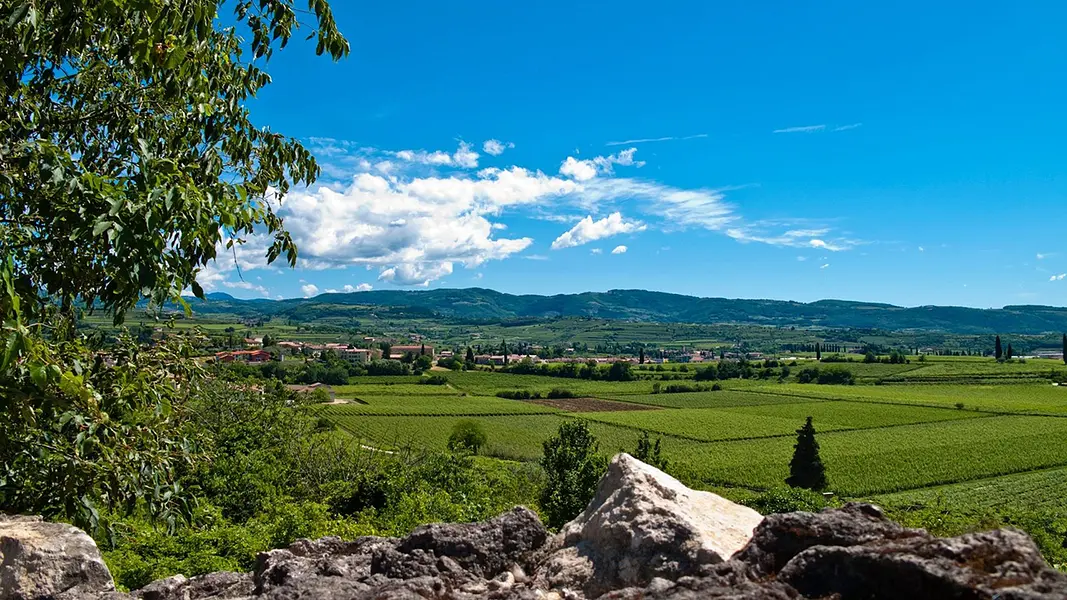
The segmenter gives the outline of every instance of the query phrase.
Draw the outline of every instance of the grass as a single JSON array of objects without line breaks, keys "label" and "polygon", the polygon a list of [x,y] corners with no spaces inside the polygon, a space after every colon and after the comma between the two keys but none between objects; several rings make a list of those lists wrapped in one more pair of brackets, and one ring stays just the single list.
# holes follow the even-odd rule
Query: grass
[{"label": "grass", "polygon": [[708,409],[681,409],[669,410],[585,413],[580,416],[596,421],[637,428],[666,435],[675,435],[698,440],[715,441],[777,436],[792,436],[808,416],[813,416],[817,428],[822,431],[872,428],[975,417],[980,414],[933,408],[853,404],[834,402],[815,402]]},{"label": "grass", "polygon": [[541,414],[559,412],[552,408],[528,402],[491,397],[477,396],[442,395],[423,395],[399,397],[395,396],[368,396],[360,398],[365,404],[354,403],[350,404],[328,405],[322,407],[326,415],[332,418],[339,418],[352,415],[495,415],[518,414]]},{"label": "grass", "polygon": [[818,399],[845,400],[952,407],[961,402],[966,409],[998,412],[1067,415],[1067,387],[1046,384],[994,385],[901,385],[879,386],[835,386],[804,384],[767,385],[759,389],[768,393]]},{"label": "grass", "polygon": [[[1018,416],[1004,416],[842,432],[826,432],[818,434],[832,489],[845,496],[859,497],[964,481],[1062,465],[1067,465],[1067,419]],[[790,437],[700,444],[686,449],[687,455],[675,457],[685,464],[688,478],[705,484],[765,488],[781,485],[787,475],[794,440]]]},{"label": "grass", "polygon": [[[538,460],[542,453],[542,443],[557,432],[565,417],[550,414],[536,415],[461,417],[361,416],[354,413],[334,417],[342,429],[359,438],[366,444],[382,448],[413,446],[444,450],[453,427],[461,420],[473,420],[480,424],[489,439],[482,451],[484,455],[516,460]],[[599,440],[601,454],[612,455],[621,450],[634,451],[639,435],[636,431],[599,423],[591,423],[590,427]],[[683,454],[682,448],[689,444],[679,440],[671,440],[664,448]]]},{"label": "grass", "polygon": [[1016,509],[1067,509],[1067,468],[1060,467],[961,483],[883,495],[872,497],[873,501],[889,506],[923,505],[970,506],[985,508],[1009,507]]},{"label": "grass", "polygon": [[468,371],[445,374],[451,384],[458,389],[479,395],[493,395],[498,391],[519,390],[539,391],[543,393],[557,388],[570,390],[576,394],[603,397],[613,397],[620,394],[651,394],[653,381],[614,382],[531,375],[521,375],[476,371]]},{"label": "grass", "polygon": [[408,383],[387,384],[383,383],[359,383],[355,384],[332,386],[337,398],[359,398],[363,399],[371,397],[390,396],[398,397],[421,396],[434,396],[461,395],[461,392],[449,386]]},{"label": "grass", "polygon": [[720,391],[708,392],[666,393],[642,395],[626,394],[598,394],[598,397],[667,408],[717,408],[739,406],[804,402],[808,403],[813,401],[809,399],[775,395],[768,393],[754,393],[741,390],[725,389]]}]

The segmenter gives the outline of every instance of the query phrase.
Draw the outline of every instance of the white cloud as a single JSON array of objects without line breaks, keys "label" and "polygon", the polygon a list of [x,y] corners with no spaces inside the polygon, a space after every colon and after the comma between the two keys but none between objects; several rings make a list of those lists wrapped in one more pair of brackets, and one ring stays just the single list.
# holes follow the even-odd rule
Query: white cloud
[{"label": "white cloud", "polygon": [[578,181],[588,181],[600,175],[613,175],[614,165],[641,167],[645,165],[645,161],[637,161],[633,158],[638,148],[633,147],[608,156],[597,156],[591,159],[580,160],[573,157],[567,157],[561,164],[559,171],[561,175],[572,177]]},{"label": "white cloud", "polygon": [[646,230],[647,226],[638,221],[628,221],[623,219],[621,213],[615,212],[604,218],[596,221],[589,215],[573,227],[559,236],[550,247],[555,250],[578,246],[601,239],[620,234]]},{"label": "white cloud", "polygon": [[851,124],[843,125],[835,127],[832,131],[835,132],[850,130],[858,128],[862,126],[862,123],[853,123]]},{"label": "white cloud", "polygon": [[1050,281],[1061,281],[1067,278],[1067,273],[1062,273],[1057,275],[1053,275],[1050,279]]},{"label": "white cloud", "polygon": [[479,272],[478,272],[474,274],[473,279],[477,280],[481,280],[483,277],[484,276],[483,273]]},{"label": "white cloud", "polygon": [[830,265],[830,264],[827,263],[820,266],[820,269],[825,269],[831,266]]},{"label": "white cloud", "polygon": [[484,142],[482,147],[484,152],[493,156],[498,156],[504,153],[505,149],[510,149],[515,147],[515,144],[511,142],[505,143],[495,139],[489,139]]},{"label": "white cloud", "polygon": [[811,133],[824,131],[827,125],[821,124],[819,125],[801,126],[797,126],[774,130],[773,133]]},{"label": "white cloud", "polygon": [[386,281],[400,285],[428,287],[431,282],[452,273],[454,268],[451,262],[441,263],[403,264],[384,269],[379,276],[379,280]]},{"label": "white cloud", "polygon": [[301,287],[301,291],[305,299],[318,295],[319,291],[318,287],[313,284],[306,284]]},{"label": "white cloud", "polygon": [[270,295],[269,291],[266,287],[242,280],[234,281],[227,281],[225,280],[220,283],[226,287],[255,291],[266,297]]},{"label": "white cloud", "polygon": [[541,261],[546,261],[550,259],[547,256],[535,254],[523,256],[524,259],[530,260]]},{"label": "white cloud", "polygon": [[467,168],[476,168],[478,165],[479,154],[473,151],[468,143],[464,142],[460,142],[459,147],[453,155],[454,162],[459,166]]},{"label": "white cloud", "polygon": [[529,237],[495,238],[492,218],[509,208],[534,205],[581,190],[576,182],[513,167],[507,170],[486,169],[476,179],[458,174],[407,179],[364,173],[356,174],[346,188],[335,190],[327,187],[291,192],[279,212],[301,251],[302,263],[329,268],[350,265],[369,265],[383,270],[380,279],[402,285],[425,285],[427,281],[450,273],[454,262],[473,269],[488,260],[503,259],[525,250],[533,241]]},{"label": "white cloud", "polygon": [[471,149],[471,145],[466,142],[460,141],[457,150],[452,154],[441,151],[428,152],[421,150],[401,150],[392,154],[397,158],[404,161],[434,166],[450,166],[466,168],[476,168],[478,164],[479,154]]},{"label": "white cloud", "polygon": [[562,175],[572,177],[579,181],[587,181],[597,176],[597,170],[595,164],[590,160],[579,160],[572,157],[567,157],[560,166],[559,173]]},{"label": "white cloud", "polygon": [[807,257],[803,256],[797,256],[797,261],[802,262],[806,261],[807,259]]},{"label": "white cloud", "polygon": [[590,250],[590,254],[599,255],[603,253],[602,249],[598,248],[594,248]]},{"label": "white cloud", "polygon": [[696,134],[694,135],[684,136],[682,137],[670,136],[654,138],[642,138],[619,141],[612,141],[605,143],[605,146],[609,146],[628,145],[642,143],[662,142],[680,140],[687,140],[701,138],[707,138],[709,134]]},{"label": "white cloud", "polygon": [[1036,255],[1036,259],[1039,260],[1043,260],[1057,256],[1057,253],[1037,253]]},{"label": "white cloud", "polygon": [[347,293],[366,291],[369,291],[373,289],[373,285],[366,283],[361,283],[356,286],[352,286],[351,284],[347,284],[343,286],[343,291]]},{"label": "white cloud", "polygon": [[711,230],[720,230],[739,219],[724,199],[724,195],[720,191],[700,189],[691,190],[681,189],[657,183],[625,178],[599,178],[584,185],[580,200],[585,206],[591,208],[606,202],[621,200],[627,201],[644,200],[649,203],[650,212],[662,218],[667,225],[682,228],[690,226],[702,227]]},{"label": "white cloud", "polygon": [[627,253],[628,247],[624,245],[619,245],[614,248],[610,253],[614,255]]},{"label": "white cloud", "polygon": [[925,248],[922,246],[920,246],[919,245],[918,250],[920,253],[924,253],[925,252]]},{"label": "white cloud", "polygon": [[821,239],[813,239],[809,241],[809,245],[814,248],[824,249],[833,252],[837,252],[849,249],[852,247],[849,242],[828,242]]}]

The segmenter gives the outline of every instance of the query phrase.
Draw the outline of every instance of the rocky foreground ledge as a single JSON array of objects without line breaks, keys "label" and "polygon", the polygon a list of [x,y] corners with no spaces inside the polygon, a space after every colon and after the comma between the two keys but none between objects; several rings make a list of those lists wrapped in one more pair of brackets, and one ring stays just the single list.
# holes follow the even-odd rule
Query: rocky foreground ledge
[{"label": "rocky foreground ledge", "polygon": [[551,599],[678,599],[703,598],[762,599],[828,598],[847,599],[1067,599],[1067,577],[1050,568],[1026,534],[1009,529],[939,539],[922,530],[906,529],[886,518],[876,506],[853,504],[815,514],[803,512],[763,516],[711,493],[691,490],[664,473],[623,453],[614,458],[589,507],[558,534],[551,536],[533,512],[520,507],[484,523],[422,526],[405,538],[379,538],[299,540],[288,548],[261,553],[253,573],[217,573],[191,578],[175,575],[128,594],[118,593],[93,541],[80,529],[24,516],[0,520],[0,600],[378,599],[438,598]]}]

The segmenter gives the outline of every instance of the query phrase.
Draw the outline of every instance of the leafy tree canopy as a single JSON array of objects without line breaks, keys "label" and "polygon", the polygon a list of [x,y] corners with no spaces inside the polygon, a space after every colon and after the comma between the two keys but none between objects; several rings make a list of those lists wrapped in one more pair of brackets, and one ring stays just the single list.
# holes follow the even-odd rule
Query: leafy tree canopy
[{"label": "leafy tree canopy", "polygon": [[[294,0],[239,0],[226,4],[233,17],[222,16],[223,0],[18,0],[0,3],[0,255],[0,510],[62,514],[91,529],[98,524],[98,506],[146,506],[153,514],[188,514],[187,495],[178,484],[177,471],[197,454],[193,439],[185,436],[186,402],[198,384],[189,343],[179,337],[150,349],[125,339],[105,353],[98,340],[77,334],[72,326],[80,304],[110,312],[117,324],[140,299],[181,301],[185,288],[204,296],[196,275],[221,249],[232,250],[254,231],[272,238],[265,258],[296,263],[296,249],[274,208],[292,185],[312,184],[320,171],[311,154],[296,141],[251,123],[245,103],[271,80],[262,68],[276,49],[284,47],[300,25]],[[349,53],[325,0],[308,0],[307,19],[317,52],[338,59]]]}]

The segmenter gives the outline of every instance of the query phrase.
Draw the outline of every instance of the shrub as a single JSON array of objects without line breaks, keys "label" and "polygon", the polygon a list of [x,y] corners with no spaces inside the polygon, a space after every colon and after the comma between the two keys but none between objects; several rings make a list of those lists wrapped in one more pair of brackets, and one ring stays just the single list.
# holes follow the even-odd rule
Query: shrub
[{"label": "shrub", "polygon": [[721,384],[717,383],[716,383],[711,386],[711,391],[720,391],[723,389]]},{"label": "shrub", "polygon": [[575,398],[576,394],[570,390],[558,388],[554,388],[548,392],[546,397],[549,399],[558,399]]},{"label": "shrub", "polygon": [[516,390],[512,391],[498,391],[495,396],[507,399],[518,400],[526,400],[534,397],[532,393],[528,390]]},{"label": "shrub", "polygon": [[447,445],[449,450],[455,452],[459,451],[461,452],[466,451],[475,454],[477,454],[482,446],[487,442],[487,437],[480,424],[472,420],[463,420],[456,423],[448,440]]},{"label": "shrub", "polygon": [[540,505],[549,527],[557,529],[581,513],[594,496],[597,484],[606,469],[606,459],[599,454],[597,441],[584,421],[572,420],[560,425],[557,435],[543,442],[543,454],[540,463],[545,472],[546,480],[540,496]]},{"label": "shrub", "polygon": [[418,381],[419,384],[430,385],[448,385],[448,378],[439,374],[435,374],[428,377],[424,377]]},{"label": "shrub", "polygon": [[754,498],[744,501],[743,504],[752,508],[764,515],[802,511],[809,512],[817,512],[831,505],[831,504],[821,493],[802,488],[785,487],[787,488],[774,488],[760,494]]},{"label": "shrub", "polygon": [[661,451],[661,438],[658,436],[654,443],[651,442],[648,431],[642,431],[642,436],[639,438],[636,450],[633,454],[634,458],[640,460],[661,470],[666,471],[668,464],[668,459],[662,456]]}]

